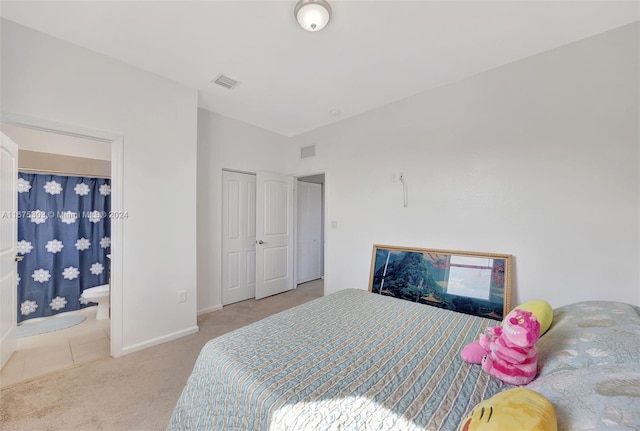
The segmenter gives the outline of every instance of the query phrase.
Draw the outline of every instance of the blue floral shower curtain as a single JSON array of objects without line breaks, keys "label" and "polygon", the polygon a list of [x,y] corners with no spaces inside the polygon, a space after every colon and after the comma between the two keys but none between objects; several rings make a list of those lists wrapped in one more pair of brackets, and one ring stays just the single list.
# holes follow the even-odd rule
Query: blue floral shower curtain
[{"label": "blue floral shower curtain", "polygon": [[23,173],[18,174],[18,238],[17,251],[24,259],[18,263],[18,322],[36,317],[42,317],[86,307],[88,302],[81,297],[81,293],[88,288],[108,283],[110,239],[110,180],[99,178],[76,177]]}]

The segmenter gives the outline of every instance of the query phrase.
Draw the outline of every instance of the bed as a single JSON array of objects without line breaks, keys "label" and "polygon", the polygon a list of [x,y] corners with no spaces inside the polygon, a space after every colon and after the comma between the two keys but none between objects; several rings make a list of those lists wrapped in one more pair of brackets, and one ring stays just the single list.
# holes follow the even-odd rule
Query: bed
[{"label": "bed", "polygon": [[[479,366],[462,362],[459,352],[466,344],[477,339],[487,326],[495,326],[496,321],[379,295],[360,290],[347,289],[293,308],[209,341],[203,348],[174,410],[168,428],[174,430],[457,430],[463,417],[479,402],[512,387],[485,374]],[[557,321],[539,342],[540,376],[529,385],[550,399],[554,405],[561,430],[604,428],[575,428],[575,423],[584,425],[605,418],[611,429],[640,429],[640,364],[640,320],[636,309],[626,304],[608,303],[589,303],[559,310]],[[612,340],[611,330],[626,327],[617,343],[599,346],[605,353],[593,351],[598,360],[570,363],[582,355],[565,352],[578,345],[586,351],[598,336]],[[590,390],[591,386],[584,379],[584,368],[603,365],[600,379],[590,378],[594,385],[601,385],[598,397],[579,403],[576,383],[583,382],[581,390]],[[590,320],[588,328],[601,330],[599,334],[586,333],[578,323],[587,310],[599,318]],[[618,384],[601,386],[613,371]],[[569,373],[583,373],[573,377]]]},{"label": "bed", "polygon": [[538,355],[538,375],[527,387],[540,393],[550,400],[556,411],[559,431],[586,430],[640,431],[640,308],[629,304],[609,301],[584,301],[554,309],[552,326],[537,343]]}]

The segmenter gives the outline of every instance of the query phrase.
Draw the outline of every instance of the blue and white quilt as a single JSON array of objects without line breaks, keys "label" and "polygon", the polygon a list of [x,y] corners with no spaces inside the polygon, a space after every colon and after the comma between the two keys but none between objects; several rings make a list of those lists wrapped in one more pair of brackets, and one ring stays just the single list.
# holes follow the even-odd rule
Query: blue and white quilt
[{"label": "blue and white quilt", "polygon": [[360,290],[343,290],[270,317],[212,340],[204,346],[172,415],[169,430],[439,430],[455,430],[466,413],[478,402],[510,387],[482,372],[480,367],[464,363],[458,353],[466,344],[477,339],[487,326],[495,325],[495,321],[383,296]]}]

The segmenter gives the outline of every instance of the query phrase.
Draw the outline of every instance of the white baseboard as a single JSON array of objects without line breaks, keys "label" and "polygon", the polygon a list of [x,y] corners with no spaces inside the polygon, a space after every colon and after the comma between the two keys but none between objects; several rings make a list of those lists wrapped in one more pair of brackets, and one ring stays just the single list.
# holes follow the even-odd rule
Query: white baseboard
[{"label": "white baseboard", "polygon": [[198,310],[197,313],[198,316],[204,314],[209,313],[215,311],[221,310],[223,307],[221,304],[220,305],[216,305],[211,307],[205,308],[201,310]]},{"label": "white baseboard", "polygon": [[17,341],[17,327],[15,323],[14,323],[11,328],[7,331],[0,341],[0,370],[4,367],[16,349]]},{"label": "white baseboard", "polygon": [[197,325],[192,327],[156,338],[140,343],[130,346],[122,348],[122,355],[126,355],[132,353],[167,342],[189,335],[199,332],[199,327]]}]

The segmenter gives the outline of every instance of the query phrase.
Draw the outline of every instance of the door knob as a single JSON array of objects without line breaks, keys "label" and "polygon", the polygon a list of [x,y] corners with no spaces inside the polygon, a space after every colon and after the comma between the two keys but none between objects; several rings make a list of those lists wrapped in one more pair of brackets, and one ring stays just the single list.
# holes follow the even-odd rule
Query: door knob
[{"label": "door knob", "polygon": [[260,240],[256,242],[258,243],[256,244],[260,244],[261,245],[266,243],[262,240]]},{"label": "door knob", "polygon": [[15,259],[15,262],[20,262],[25,258],[22,256],[18,256],[16,255],[14,259]]}]

